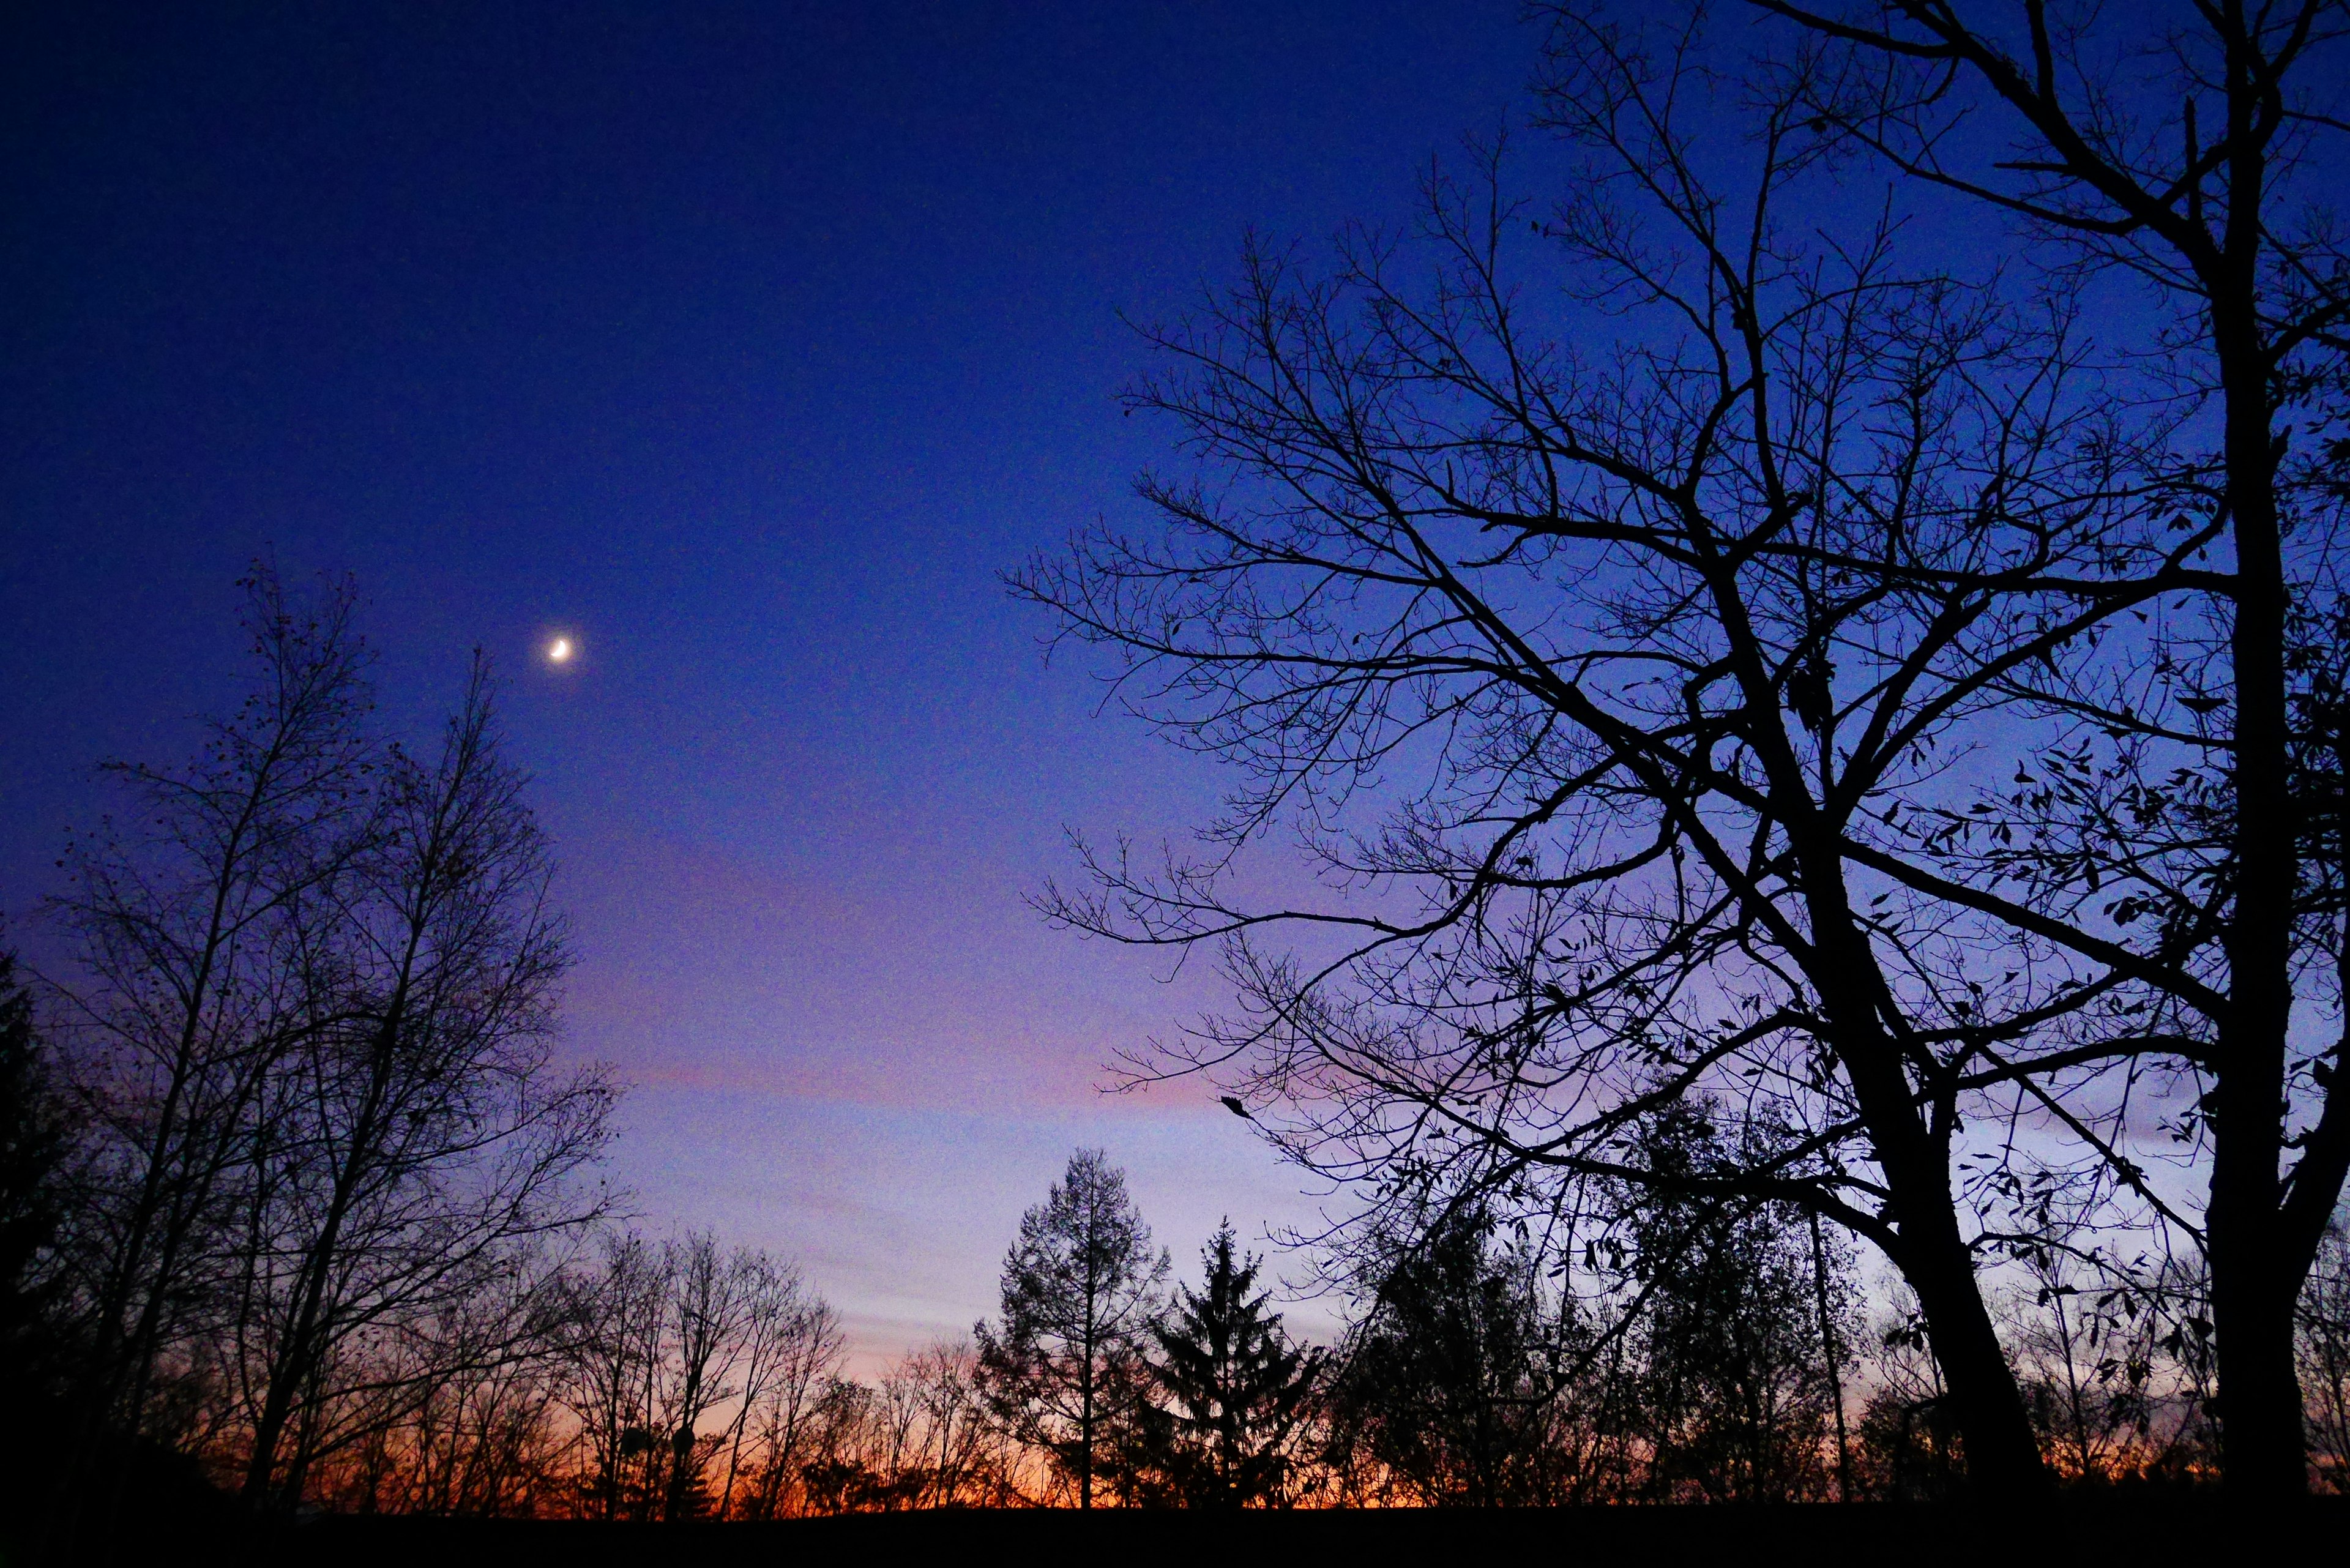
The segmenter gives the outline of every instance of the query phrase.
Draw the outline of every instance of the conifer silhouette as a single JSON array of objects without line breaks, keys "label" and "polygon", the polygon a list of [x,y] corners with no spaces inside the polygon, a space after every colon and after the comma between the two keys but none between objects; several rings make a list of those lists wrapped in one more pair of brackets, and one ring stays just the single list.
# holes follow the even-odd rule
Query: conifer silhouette
[{"label": "conifer silhouette", "polygon": [[1149,1366],[1160,1399],[1145,1407],[1142,1427],[1146,1469],[1169,1502],[1186,1507],[1238,1508],[1276,1501],[1283,1496],[1293,1461],[1289,1448],[1306,1413],[1321,1364],[1321,1354],[1292,1344],[1268,1303],[1268,1293],[1253,1291],[1262,1260],[1239,1254],[1229,1220],[1202,1250],[1203,1287],[1182,1286],[1166,1319],[1152,1329],[1158,1351]]}]

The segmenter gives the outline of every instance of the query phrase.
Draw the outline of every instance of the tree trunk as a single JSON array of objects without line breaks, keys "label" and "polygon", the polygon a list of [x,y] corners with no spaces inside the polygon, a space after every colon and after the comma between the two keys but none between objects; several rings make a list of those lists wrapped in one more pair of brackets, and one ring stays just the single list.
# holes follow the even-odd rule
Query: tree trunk
[{"label": "tree trunk", "polygon": [[1968,1479],[1976,1495],[1985,1501],[2015,1501],[2043,1495],[2049,1485],[2028,1411],[1982,1298],[1970,1255],[1953,1226],[1919,1227],[1929,1233],[1912,1238],[1906,1225],[1904,1274],[1918,1296],[1933,1352],[1944,1376],[1951,1414],[1960,1435]]},{"label": "tree trunk", "polygon": [[2234,781],[2236,888],[2224,941],[2229,967],[2229,1012],[2220,1022],[2211,1115],[2213,1158],[2208,1220],[2225,1476],[2230,1490],[2254,1496],[2299,1495],[2307,1485],[2302,1400],[2293,1357],[2293,1309],[2299,1280],[2283,1266],[2280,1216],[2288,1028],[2292,1007],[2291,929],[2298,880],[2288,762],[2285,670],[2286,589],[2274,483],[2276,455],[2267,362],[2255,314],[2257,232],[2237,232],[2259,208],[2258,173],[2238,171],[2240,214],[2232,207],[2222,286],[2212,289],[2213,326],[2226,400],[2224,452],[2239,582],[2230,644],[2236,701]]},{"label": "tree trunk", "polygon": [[1806,865],[1806,898],[1824,961],[1814,977],[1890,1196],[1889,1214],[1899,1237],[1892,1260],[1917,1294],[1962,1443],[1970,1486],[1983,1499],[2013,1501],[2043,1495],[2049,1484],[2027,1408],[1985,1304],[1971,1252],[1963,1238],[1950,1184],[1948,1144],[1930,1128],[1917,1104],[1895,1043],[1883,1033],[1871,987],[1885,988],[1873,951],[1851,919],[1839,865],[1825,845],[1815,845]]}]

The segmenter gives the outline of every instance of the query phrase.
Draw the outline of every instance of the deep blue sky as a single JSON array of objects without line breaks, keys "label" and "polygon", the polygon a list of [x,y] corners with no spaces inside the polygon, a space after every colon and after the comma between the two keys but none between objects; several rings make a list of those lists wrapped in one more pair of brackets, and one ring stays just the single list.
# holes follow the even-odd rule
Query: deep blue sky
[{"label": "deep blue sky", "polygon": [[[0,580],[0,902],[22,941],[63,824],[98,809],[88,770],[101,756],[182,753],[190,714],[232,701],[238,677],[232,581],[264,549],[288,572],[356,571],[393,714],[427,723],[480,643],[509,675],[513,742],[559,845],[582,961],[571,992],[572,1049],[612,1058],[636,1084],[615,1160],[652,1224],[702,1223],[796,1254],[877,1355],[989,1310],[1002,1248],[1075,1143],[1106,1143],[1181,1260],[1225,1211],[1248,1232],[1313,1210],[1240,1125],[1190,1092],[1107,1100],[1091,1090],[1114,1048],[1173,1026],[1212,992],[1043,929],[1019,900],[1056,862],[1063,823],[1160,833],[1200,815],[1211,782],[1094,706],[1083,670],[1040,660],[1035,618],[1004,598],[994,575],[1126,497],[1126,480],[1167,434],[1122,421],[1111,400],[1141,362],[1125,317],[1168,317],[1230,271],[1245,229],[1317,238],[1346,218],[1401,219],[1425,157],[1506,116],[1537,43],[1499,0],[1459,5],[158,6],[17,11],[0,48],[0,494],[6,544]],[[584,659],[558,676],[532,653],[557,628],[581,639]]]}]

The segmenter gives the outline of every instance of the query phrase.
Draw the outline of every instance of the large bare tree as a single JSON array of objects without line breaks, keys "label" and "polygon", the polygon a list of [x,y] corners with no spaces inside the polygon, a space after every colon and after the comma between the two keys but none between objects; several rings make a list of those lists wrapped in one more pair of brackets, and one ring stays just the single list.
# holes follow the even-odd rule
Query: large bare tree
[{"label": "large bare tree", "polygon": [[[2182,504],[2220,547],[2183,603],[2205,647],[2188,712],[2109,686],[2080,711],[2150,753],[2169,751],[2218,784],[2227,809],[2191,854],[2153,856],[2154,875],[2128,867],[2119,896],[2177,907],[2181,861],[2199,866],[2216,963],[2197,948],[2165,956],[2151,982],[2193,1019],[2194,1049],[2179,1053],[2206,1090],[2194,1129],[2209,1147],[2208,1240],[2230,1484],[2259,1490],[2298,1491],[2306,1475],[2293,1346],[2293,1305],[2350,1171],[2350,1090],[2339,1072],[2343,1033],[2319,1020],[2342,1006],[2340,909],[2297,775],[2295,710],[2313,649],[2296,644],[2292,614],[2341,590],[2334,559],[2350,260],[2339,215],[2346,138],[2344,46],[2350,17],[2334,0],[2214,0],[2143,7],[2054,6],[2039,0],[1960,8],[1946,0],[1849,5],[1757,0],[1807,47],[1827,46],[1807,107],[1822,136],[2006,225],[2016,251],[2047,269],[2136,282],[2105,329],[2155,368],[2166,416],[2182,423],[2176,473]],[[2082,878],[2043,874],[2004,891],[1974,877],[1971,891],[2020,928],[2055,914],[2077,930]],[[2305,625],[2338,644],[2324,617]]]},{"label": "large bare tree", "polygon": [[554,1059],[556,989],[568,959],[547,891],[552,868],[544,836],[523,797],[524,776],[502,756],[488,668],[477,656],[464,700],[430,763],[395,747],[372,768],[371,808],[356,847],[304,896],[325,909],[301,924],[316,940],[296,957],[317,1017],[273,1073],[254,1132],[252,1199],[243,1251],[239,1363],[248,1368],[246,1500],[297,1499],[337,1395],[338,1347],[477,1288],[480,1270],[503,1268],[517,1247],[591,1224],[607,1208],[604,1190],[577,1179],[603,1149],[614,1089],[607,1069],[563,1066]]},{"label": "large bare tree", "polygon": [[[2148,1107],[2191,1121],[2218,916],[2186,807],[2147,874],[2158,914],[1995,890],[2017,834],[2002,788],[2072,789],[2083,734],[2164,661],[2169,606],[2216,590],[2227,523],[2199,483],[2186,418],[2132,400],[2143,374],[2082,331],[2077,289],[2018,286],[1909,223],[1905,177],[1871,178],[1821,115],[1842,57],[1816,39],[1772,59],[1710,32],[1702,14],[1618,21],[1576,9],[1557,17],[1538,102],[1564,161],[1554,202],[1513,201],[1498,153],[1461,179],[1434,173],[1416,234],[1351,234],[1324,273],[1263,246],[1201,319],[1156,335],[1162,365],[1134,402],[1176,421],[1191,472],[1144,478],[1153,527],[1095,529],[1017,579],[1072,638],[1115,650],[1121,698],[1176,742],[1233,763],[1241,780],[1201,859],[1083,846],[1087,882],[1048,893],[1049,911],[1080,929],[1131,942],[1219,945],[1243,1004],[1142,1064],[1217,1075],[1301,1161],[1419,1202],[1431,1191],[1574,1210],[1593,1181],[1796,1206],[1874,1244],[1916,1293],[1977,1486],[2010,1495],[2043,1485],[2036,1441],[1979,1278],[2003,1250],[2037,1246],[2023,1189],[2061,1179],[2164,1241],[2200,1234],[2161,1149],[2144,1147]],[[1648,1168],[1631,1134],[1660,1106],[1700,1092],[1736,1117],[1741,1162],[1700,1173]],[[1306,897],[1285,897],[1263,846],[1286,832],[1315,871]],[[2202,691],[2183,683],[2163,744],[2207,745]]]},{"label": "large bare tree", "polygon": [[73,968],[51,978],[68,1068],[94,1127],[64,1251],[75,1265],[73,1306],[90,1322],[80,1475],[98,1489],[114,1484],[101,1449],[109,1434],[161,1438],[236,1475],[255,1507],[298,1500],[313,1463],[398,1421],[453,1376],[488,1374],[484,1338],[440,1332],[526,1269],[541,1244],[587,1224],[605,1207],[601,1189],[577,1180],[600,1150],[614,1089],[605,1070],[555,1060],[556,991],[567,959],[546,892],[551,863],[516,771],[502,757],[487,669],[480,662],[436,758],[415,757],[376,729],[348,581],[305,599],[258,566],[244,586],[258,680],[234,715],[208,725],[203,751],[185,767],[113,766],[129,811],[68,848],[67,890],[49,908],[71,941]]}]

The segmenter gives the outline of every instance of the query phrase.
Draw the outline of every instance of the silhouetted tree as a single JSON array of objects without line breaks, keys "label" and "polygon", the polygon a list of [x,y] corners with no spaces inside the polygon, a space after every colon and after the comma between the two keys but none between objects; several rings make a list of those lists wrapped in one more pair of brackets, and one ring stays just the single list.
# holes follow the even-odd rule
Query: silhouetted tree
[{"label": "silhouetted tree", "polygon": [[559,1399],[561,1359],[572,1327],[570,1297],[556,1256],[511,1251],[498,1274],[444,1302],[428,1317],[407,1319],[397,1340],[369,1342],[356,1366],[373,1381],[372,1394],[353,1402],[372,1407],[345,1419],[355,1435],[314,1462],[306,1490],[310,1501],[339,1511],[525,1518],[578,1511],[572,1471],[585,1445]]},{"label": "silhouetted tree", "polygon": [[1939,1366],[1932,1355],[1914,1295],[1898,1288],[1872,1324],[1876,1348],[1867,1391],[1855,1432],[1855,1466],[1859,1494],[1877,1500],[1934,1501],[1960,1495],[1965,1485],[1964,1459]]},{"label": "silhouetted tree", "polygon": [[772,1517],[775,1504],[760,1477],[773,1471],[779,1480],[795,1462],[793,1453],[799,1428],[821,1383],[837,1366],[843,1345],[836,1314],[807,1288],[795,1269],[761,1251],[737,1254],[743,1301],[739,1335],[730,1350],[733,1415],[724,1433],[725,1477],[716,1502],[723,1517]]},{"label": "silhouetted tree", "polygon": [[66,1196],[60,1180],[69,1147],[71,1116],[55,1084],[35,1022],[32,992],[17,977],[16,954],[0,949],[0,1390],[9,1391],[12,1403],[56,1392],[52,1382],[61,1372],[57,1316],[60,1282],[54,1251]]},{"label": "silhouetted tree", "polygon": [[89,1324],[77,1467],[91,1488],[119,1485],[119,1468],[100,1464],[99,1446],[108,1428],[169,1439],[208,1391],[203,1370],[219,1363],[207,1336],[234,1323],[229,1302],[247,1253],[234,1221],[250,1212],[256,1141],[276,1069],[338,1011],[307,961],[326,950],[331,901],[312,896],[346,870],[369,815],[367,653],[351,623],[356,596],[348,583],[331,584],[314,604],[301,604],[265,568],[243,582],[255,681],[234,715],[208,722],[202,752],[183,769],[114,762],[101,770],[126,799],[128,824],[112,817],[67,847],[67,888],[47,906],[75,945],[76,970],[60,988],[61,1048],[92,1118],[92,1156],[76,1200],[68,1252]]},{"label": "silhouetted tree", "polygon": [[374,763],[361,834],[334,871],[296,894],[312,943],[286,961],[310,996],[312,1022],[265,1075],[257,1103],[237,1309],[241,1387],[249,1388],[244,1492],[248,1503],[298,1501],[307,1465],[339,1440],[342,1347],[504,1271],[515,1245],[590,1225],[606,1207],[603,1193],[575,1179],[601,1152],[616,1092],[605,1069],[559,1067],[553,1056],[556,989],[568,961],[548,893],[551,867],[544,836],[523,797],[524,778],[502,757],[488,669],[477,657],[463,702],[430,763],[395,748]]},{"label": "silhouetted tree", "polygon": [[351,584],[333,581],[306,600],[258,566],[243,585],[256,669],[254,691],[184,767],[109,764],[132,813],[68,845],[66,890],[47,905],[73,945],[57,992],[64,1060],[93,1128],[60,1254],[88,1334],[78,1468],[92,1486],[118,1488],[120,1467],[100,1460],[105,1430],[180,1445],[238,1477],[248,1506],[287,1506],[304,1497],[312,1469],[359,1446],[383,1456],[462,1378],[500,1380],[495,1356],[541,1356],[534,1312],[514,1306],[514,1281],[540,1278],[539,1251],[596,1219],[606,1199],[579,1178],[600,1153],[615,1090],[604,1069],[560,1067],[552,1057],[556,988],[568,961],[548,893],[550,857],[516,771],[502,757],[488,669],[480,659],[436,755],[417,756],[374,729]]},{"label": "silhouetted tree", "polygon": [[[2341,353],[2350,343],[2350,254],[2334,205],[2350,120],[2342,114],[2345,30],[2327,2],[2076,10],[2034,1],[1979,16],[1931,0],[1821,5],[1756,0],[1794,29],[1794,47],[1820,62],[1790,106],[1825,149],[1862,151],[1915,186],[1942,192],[2012,223],[2020,256],[2066,290],[2105,277],[2135,286],[2106,318],[2121,351],[2146,357],[2130,417],[2168,440],[2158,483],[2187,536],[2210,541],[2220,560],[2185,575],[2150,644],[2117,627],[2114,642],[2141,650],[2122,667],[2028,679],[2105,745],[2099,765],[2056,781],[2062,806],[2021,800],[1981,830],[2024,836],[2022,848],[1960,871],[1958,902],[2079,955],[2126,945],[2096,966],[2143,993],[2134,1017],[2108,1035],[2160,1046],[2160,1066],[2194,1081],[2182,1126],[2208,1158],[2208,1202],[2183,1231],[2207,1242],[2230,1486],[2296,1493],[2307,1485],[2293,1349],[2294,1304],[2350,1171],[2350,1084],[2341,1038],[2296,1035],[2296,1007],[2341,1003],[2341,910],[2311,909],[2312,883],[2334,879],[2312,865],[2295,773],[2293,605],[2337,589]],[[1950,580],[1977,592],[2012,592],[1998,573],[1971,568]]]},{"label": "silhouetted tree", "polygon": [[[2349,297],[2330,219],[2262,202],[2294,138],[2332,134],[2282,85],[2334,39],[2317,5],[2210,9],[2180,56],[2095,45],[2026,4],[2015,50],[1923,2],[1838,7],[1774,56],[1767,29],[1710,26],[1703,8],[1560,7],[1536,114],[1565,148],[1555,201],[1513,200],[1492,151],[1468,179],[1434,171],[1418,240],[1349,234],[1326,275],[1263,247],[1203,320],[1155,334],[1161,364],[1132,404],[1170,417],[1197,476],[1147,474],[1152,528],[1097,527],[1018,579],[1070,635],[1114,653],[1119,697],[1177,742],[1230,761],[1243,783],[1198,864],[1084,846],[1087,886],[1049,895],[1061,919],[1117,940],[1219,946],[1242,1004],[1139,1070],[1212,1072],[1298,1159],[1413,1204],[1437,1189],[1521,1192],[1528,1212],[1571,1210],[1589,1181],[1676,1187],[1682,1197],[1793,1204],[1875,1246],[1915,1292],[1976,1489],[2028,1494],[2046,1479],[1979,1270],[2036,1243],[2012,1210],[2041,1166],[2099,1187],[2107,1217],[2201,1240],[2148,1162],[2209,1158],[2217,1317],[2239,1324],[2248,1472],[2301,1485],[2289,1308],[2350,1159],[2350,1089],[2319,1083],[2342,1043],[2287,1045],[2293,996],[2338,994],[2339,913],[2314,919],[2293,834],[2286,598],[2330,582],[2336,493],[2323,436],[2286,463],[2285,408],[2331,429],[2316,396]],[[2178,292],[2147,355],[2107,353],[2080,331],[2095,281],[2058,269],[2031,290],[1912,237],[1944,231],[1931,182],[1978,140],[1941,135],[1970,95],[2013,119],[2031,153],[1969,183]],[[1623,1135],[1659,1104],[1692,1092],[1758,1100],[1787,1138],[1692,1185],[1623,1158]],[[2184,61],[2179,93],[2219,97],[2226,128],[2158,142],[2139,105],[2106,105],[2107,60]],[[1258,901],[1248,851],[1287,826],[1326,873],[1295,906]],[[1953,758],[2017,757],[2013,789]],[[2149,1094],[2182,1142],[2141,1140]]]},{"label": "silhouetted tree", "polygon": [[[1852,1314],[1857,1292],[1847,1266],[1820,1280],[1814,1269],[1832,1266],[1825,1249],[1815,1257],[1804,1217],[1790,1207],[1678,1195],[1669,1181],[1638,1195],[1627,1217],[1628,1267],[1638,1292],[1633,1341],[1638,1427],[1648,1444],[1646,1491],[1659,1498],[1699,1497],[1714,1501],[1794,1501],[1828,1495],[1838,1363],[1852,1337],[1833,1328]],[[1666,1107],[1643,1125],[1637,1138],[1644,1166],[1698,1184],[1715,1168],[1742,1163],[1716,1125],[1716,1108],[1701,1102],[1683,1101]],[[1830,1332],[1822,1334],[1821,1302],[1825,1301]]]},{"label": "silhouetted tree", "polygon": [[[1723,103],[1681,43],[1565,26],[1542,109],[1584,165],[1541,218],[1501,192],[1498,164],[1429,185],[1430,281],[1409,280],[1399,247],[1349,238],[1326,281],[1263,251],[1209,320],[1158,337],[1166,369],[1134,400],[1173,418],[1208,476],[1143,482],[1159,529],[1094,532],[1021,579],[1073,635],[1118,652],[1124,697],[1177,742],[1230,758],[1250,782],[1205,865],[1150,868],[1087,850],[1091,889],[1054,893],[1053,911],[1077,928],[1132,942],[1219,943],[1243,1006],[1145,1070],[1214,1067],[1301,1160],[1417,1201],[1432,1187],[1526,1189],[1544,1207],[1582,1182],[1679,1183],[1620,1157],[1622,1133],[1659,1103],[1707,1089],[1770,1096],[1789,1143],[1683,1194],[1794,1203],[1872,1241],[1918,1290],[1983,1478],[2029,1490],[2039,1473],[2033,1434],[1984,1302],[1950,1180],[1960,1111],[2044,1070],[2037,1057],[1982,1054],[2072,1005],[2076,977],[2050,969],[1987,1023],[1970,984],[1991,955],[1960,912],[1900,896],[1901,851],[1876,825],[1950,788],[1934,750],[1997,701],[2002,675],[2098,623],[2114,597],[2053,614],[1940,587],[1938,574],[1990,558],[2088,573],[2111,557],[2149,575],[2112,590],[2135,603],[2167,584],[2159,522],[2092,503],[2122,481],[2064,321],[2026,318],[1947,277],[1901,267],[1892,228],[1865,226],[1814,244],[1814,223],[1870,207],[1830,192],[1788,123],[1797,85],[1751,83],[1744,140],[1722,135]],[[1293,812],[1330,896],[1309,907],[1258,908],[1240,895],[1238,852]],[[1517,285],[1521,250],[1564,263],[1563,321]],[[1263,945],[1284,925],[1352,945],[1306,962]]]},{"label": "silhouetted tree", "polygon": [[788,1264],[752,1249],[723,1250],[711,1233],[696,1232],[660,1243],[628,1230],[603,1235],[594,1262],[570,1272],[568,1322],[559,1327],[562,1367],[559,1397],[578,1423],[586,1459],[579,1479],[583,1511],[603,1519],[681,1519],[708,1514],[770,1519],[788,1510],[823,1419],[817,1408],[837,1379],[843,1347],[837,1317]]},{"label": "silhouetted tree", "polygon": [[1342,1459],[1365,1459],[1382,1469],[1405,1498],[1427,1504],[1485,1506],[1559,1502],[1566,1490],[1565,1449],[1555,1440],[1562,1397],[1584,1347],[1574,1325],[1544,1296],[1539,1266],[1530,1250],[1498,1245],[1490,1211],[1461,1204],[1443,1212],[1424,1234],[1372,1234],[1357,1266],[1372,1293],[1367,1313],[1341,1347],[1331,1394],[1333,1438]]},{"label": "silhouetted tree", "polygon": [[1114,1443],[1144,1394],[1143,1352],[1170,1269],[1128,1193],[1123,1174],[1098,1150],[1078,1150],[1045,1202],[1023,1214],[1018,1240],[1007,1256],[1001,1283],[1001,1322],[975,1327],[981,1376],[993,1408],[1023,1440],[1043,1450],[1058,1473],[1074,1484],[1079,1508],[1092,1508],[1099,1475],[1113,1469]]},{"label": "silhouetted tree", "polygon": [[1019,1499],[1015,1477],[1017,1450],[986,1408],[976,1348],[968,1343],[940,1342],[909,1355],[883,1379],[885,1397],[907,1413],[906,1466],[916,1483],[910,1490],[910,1506],[933,1508],[961,1506],[1002,1507]]},{"label": "silhouetted tree", "polygon": [[1260,1260],[1240,1255],[1228,1220],[1202,1251],[1203,1279],[1198,1291],[1183,1284],[1165,1318],[1152,1327],[1156,1349],[1149,1368],[1155,1397],[1140,1410],[1141,1459],[1158,1499],[1181,1507],[1233,1509],[1277,1502],[1285,1495],[1299,1437],[1321,1369],[1322,1355],[1289,1342],[1265,1293],[1255,1291]]},{"label": "silhouetted tree", "polygon": [[2350,1229],[2339,1219],[2329,1230],[2302,1293],[2299,1315],[2300,1382],[2306,1400],[2308,1437],[2313,1473],[2319,1486],[2332,1492],[2350,1493]]},{"label": "silhouetted tree", "polygon": [[2217,1473],[2209,1354],[2209,1284],[2199,1256],[2149,1269],[2104,1254],[2093,1228],[2056,1212],[2049,1199],[2063,1185],[2050,1182],[2040,1199],[2039,1244],[2022,1250],[2022,1281],[2011,1291],[2004,1324],[2050,1466],[2074,1484],[2102,1485],[2126,1479],[2189,1482]]},{"label": "silhouetted tree", "polygon": [[771,1345],[745,1372],[745,1394],[736,1441],[747,1441],[750,1454],[733,1462],[751,1479],[747,1497],[731,1511],[731,1516],[775,1519],[794,1505],[794,1494],[827,1387],[838,1370],[846,1348],[837,1316],[822,1299],[795,1290],[773,1318]]},{"label": "silhouetted tree", "polygon": [[589,1518],[613,1519],[643,1516],[654,1482],[648,1471],[659,1391],[663,1376],[671,1261],[662,1248],[632,1230],[604,1234],[595,1261],[568,1277],[571,1319],[561,1397],[578,1425],[589,1459],[580,1479],[582,1511]]}]

